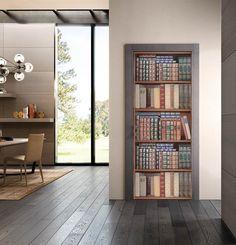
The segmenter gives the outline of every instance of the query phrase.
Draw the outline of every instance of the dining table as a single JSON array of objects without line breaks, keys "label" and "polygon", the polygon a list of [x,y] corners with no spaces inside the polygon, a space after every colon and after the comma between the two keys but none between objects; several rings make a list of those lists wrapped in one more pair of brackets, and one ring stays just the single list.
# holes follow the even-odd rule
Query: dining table
[{"label": "dining table", "polygon": [[[0,156],[2,152],[2,149],[8,147],[22,144],[26,144],[28,142],[28,138],[14,138],[11,140],[4,140],[0,139]],[[35,172],[36,163],[34,162],[33,161],[31,172],[26,173],[28,174],[28,173],[30,174]],[[16,174],[12,174],[12,175],[16,175]],[[18,172],[17,174],[18,175]]]}]

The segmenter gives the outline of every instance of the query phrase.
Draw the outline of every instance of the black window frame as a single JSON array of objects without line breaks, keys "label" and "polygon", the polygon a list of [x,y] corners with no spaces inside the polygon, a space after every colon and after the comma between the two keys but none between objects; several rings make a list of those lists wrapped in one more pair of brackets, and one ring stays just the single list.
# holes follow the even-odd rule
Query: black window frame
[{"label": "black window frame", "polygon": [[[100,23],[100,24],[96,23],[98,24],[57,24],[55,25],[55,29],[56,31],[57,27],[62,26],[90,26],[91,30],[91,99],[90,103],[91,107],[91,152],[90,156],[91,162],[89,163],[80,162],[82,163],[74,163],[70,162],[66,163],[60,163],[56,162],[56,147],[55,147],[54,154],[55,161],[55,166],[109,166],[109,162],[96,162],[96,154],[95,133],[95,38],[95,28],[98,26],[108,26],[109,28],[109,24]],[[56,36],[57,34],[55,30],[55,35],[54,55],[55,59],[54,66],[54,73],[56,76],[56,50],[57,46],[56,44],[57,40]],[[56,121],[55,123],[54,129],[55,141],[55,146],[56,146],[57,141],[56,128]],[[55,108],[55,116],[56,114],[56,106]]]}]

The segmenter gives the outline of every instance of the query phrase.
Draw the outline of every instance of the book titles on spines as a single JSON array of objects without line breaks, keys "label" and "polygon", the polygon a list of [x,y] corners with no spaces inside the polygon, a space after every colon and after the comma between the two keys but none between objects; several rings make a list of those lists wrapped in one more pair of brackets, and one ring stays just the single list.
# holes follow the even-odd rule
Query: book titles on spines
[{"label": "book titles on spines", "polygon": [[136,103],[135,107],[138,108],[144,108],[167,109],[191,109],[191,97],[192,99],[191,92],[191,84],[170,84],[150,85],[146,85],[136,84],[135,87],[135,103]]},{"label": "book titles on spines", "polygon": [[191,56],[180,56],[180,57],[165,55],[166,56],[156,55],[136,55],[136,81],[187,81],[191,80]]},{"label": "book titles on spines", "polygon": [[192,177],[191,172],[162,172],[160,173],[151,174],[141,173],[135,173],[135,197],[151,197],[176,198],[180,197],[185,198],[191,198],[192,194]]},{"label": "book titles on spines", "polygon": [[191,162],[191,144],[180,144],[176,147],[171,143],[169,144],[140,144],[136,145],[136,162],[135,166],[136,170],[151,170],[160,169],[164,170],[173,169],[192,169]]},{"label": "book titles on spines", "polygon": [[186,115],[182,115],[178,112],[136,112],[136,140],[138,141],[159,140],[163,141],[178,140],[176,141],[183,140],[191,140],[191,133],[188,119]]}]

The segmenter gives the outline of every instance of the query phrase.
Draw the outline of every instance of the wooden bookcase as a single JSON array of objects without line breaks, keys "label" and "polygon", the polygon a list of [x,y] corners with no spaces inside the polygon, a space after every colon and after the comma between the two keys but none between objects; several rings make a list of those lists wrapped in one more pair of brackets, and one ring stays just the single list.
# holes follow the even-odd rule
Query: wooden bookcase
[{"label": "wooden bookcase", "polygon": [[[128,68],[132,74],[132,81],[128,80],[132,83],[128,86],[128,90],[132,89],[132,133],[129,137],[132,145],[128,144],[133,151],[133,156],[127,158],[132,159],[132,163],[128,162],[126,157],[126,164],[132,164],[132,171],[128,174],[132,179],[132,195],[131,199],[141,199],[145,200],[162,199],[177,199],[181,200],[193,198],[193,184],[198,174],[193,179],[193,170],[198,171],[198,168],[193,168],[193,146],[192,148],[193,130],[192,112],[193,104],[193,88],[192,84],[193,80],[193,51],[173,51],[145,50],[141,50],[129,52],[131,64]],[[188,126],[192,136],[190,138],[186,131]],[[188,121],[187,126],[184,122],[183,118]],[[126,132],[130,130],[126,128]]]}]

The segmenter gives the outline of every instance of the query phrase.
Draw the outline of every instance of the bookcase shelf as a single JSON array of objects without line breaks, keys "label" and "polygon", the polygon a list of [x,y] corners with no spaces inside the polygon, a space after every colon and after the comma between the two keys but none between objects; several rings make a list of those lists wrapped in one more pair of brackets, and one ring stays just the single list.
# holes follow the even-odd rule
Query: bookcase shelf
[{"label": "bookcase shelf", "polygon": [[172,80],[174,81],[167,80],[169,81],[135,81],[135,84],[147,85],[151,85],[166,84],[191,84],[191,81],[180,81]]},{"label": "bookcase shelf", "polygon": [[188,113],[191,112],[191,109],[166,109],[150,108],[135,108],[135,110],[134,108],[135,112],[184,112]]},{"label": "bookcase shelf", "polygon": [[191,197],[163,197],[147,196],[139,196],[141,197],[134,196],[134,199],[137,200],[190,200],[193,198]]},{"label": "bookcase shelf", "polygon": [[190,172],[193,170],[191,169],[135,169],[135,172],[145,172],[149,173],[164,172]]},{"label": "bookcase shelf", "polygon": [[136,140],[136,143],[146,143],[150,144],[157,143],[191,143],[191,140]]}]

